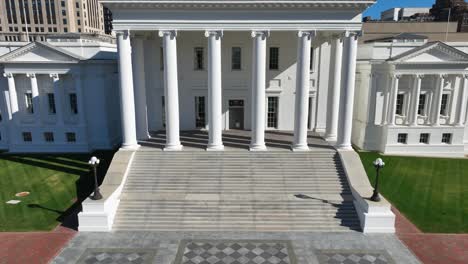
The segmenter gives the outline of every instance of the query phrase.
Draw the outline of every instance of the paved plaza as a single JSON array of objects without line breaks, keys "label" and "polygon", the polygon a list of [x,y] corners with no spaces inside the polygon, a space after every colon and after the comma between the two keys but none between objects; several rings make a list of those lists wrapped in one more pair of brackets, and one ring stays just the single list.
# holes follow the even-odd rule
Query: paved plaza
[{"label": "paved plaza", "polygon": [[51,263],[143,263],[166,264],[275,264],[351,263],[401,263],[410,264],[419,262],[413,254],[399,241],[395,235],[386,234],[378,235],[366,235],[359,232],[339,233],[251,233],[229,232],[220,233],[206,232],[192,232],[188,233],[174,232],[127,232],[89,233],[81,232],[73,239]]}]

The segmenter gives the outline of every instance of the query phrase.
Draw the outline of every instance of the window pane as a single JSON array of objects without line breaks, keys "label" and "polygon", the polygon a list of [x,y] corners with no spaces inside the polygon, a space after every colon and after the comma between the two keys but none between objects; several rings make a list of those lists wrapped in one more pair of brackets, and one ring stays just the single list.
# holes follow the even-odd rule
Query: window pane
[{"label": "window pane", "polygon": [[49,110],[49,114],[56,114],[55,100],[54,95],[53,93],[49,93],[47,94],[48,96],[48,102]]},{"label": "window pane", "polygon": [[25,94],[26,104],[26,109],[29,114],[35,113],[34,112],[32,100],[32,93],[27,93]]},{"label": "window pane", "polygon": [[195,113],[196,127],[199,128],[205,128],[206,124],[206,120],[205,115],[206,117],[205,110],[205,97],[203,96],[196,96],[195,99]]},{"label": "window pane", "polygon": [[405,94],[398,94],[397,96],[396,109],[395,114],[400,115],[402,115],[403,111],[404,95]]},{"label": "window pane", "polygon": [[78,112],[77,101],[77,97],[75,93],[70,93],[72,94],[69,94],[70,105],[70,109],[72,114],[77,114]]},{"label": "window pane", "polygon": [[442,115],[446,116],[447,114],[448,97],[448,94],[443,94],[442,97],[441,102],[440,115]]},{"label": "window pane", "polygon": [[239,47],[233,47],[232,50],[232,70],[241,70],[241,48]]},{"label": "window pane", "polygon": [[419,115],[425,115],[426,96],[426,94],[421,94],[419,97],[418,114]]},{"label": "window pane", "polygon": [[277,47],[270,47],[269,65],[269,69],[272,70],[278,70],[279,68],[279,48]]},{"label": "window pane", "polygon": [[278,126],[278,97],[268,97],[268,104],[267,123],[267,127],[272,128],[277,128]]},{"label": "window pane", "polygon": [[204,68],[203,48],[204,47],[197,47],[194,49],[195,57],[195,70],[203,70]]}]

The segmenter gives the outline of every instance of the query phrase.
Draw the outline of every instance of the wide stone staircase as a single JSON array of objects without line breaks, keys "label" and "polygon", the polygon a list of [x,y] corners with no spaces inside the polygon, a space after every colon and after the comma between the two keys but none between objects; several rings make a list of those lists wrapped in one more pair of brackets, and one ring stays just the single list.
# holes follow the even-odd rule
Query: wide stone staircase
[{"label": "wide stone staircase", "polygon": [[195,151],[165,152],[147,148],[143,148],[137,151],[121,196],[113,230],[186,231],[223,231],[310,232],[316,231],[337,232],[359,230],[359,221],[353,205],[351,193],[337,152],[332,149],[319,149],[308,152],[272,151],[263,152],[231,151],[217,152]]}]

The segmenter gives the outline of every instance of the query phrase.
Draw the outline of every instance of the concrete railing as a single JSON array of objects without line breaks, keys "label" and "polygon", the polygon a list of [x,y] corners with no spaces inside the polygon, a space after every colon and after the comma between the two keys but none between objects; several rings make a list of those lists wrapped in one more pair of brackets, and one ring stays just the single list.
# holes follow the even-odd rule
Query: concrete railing
[{"label": "concrete railing", "polygon": [[395,216],[391,210],[391,204],[383,197],[381,197],[381,201],[377,202],[372,201],[368,198],[372,196],[373,190],[359,156],[354,150],[344,150],[342,151],[338,151],[353,195],[353,202],[359,218],[363,232],[366,233],[395,233]]},{"label": "concrete railing", "polygon": [[127,177],[128,172],[134,156],[135,152],[131,151],[119,150],[114,156],[103,182],[100,187],[100,190],[103,197],[101,200],[93,200],[88,197],[82,204],[82,212],[78,213],[79,231],[97,231],[106,232],[111,231],[116,212],[120,201],[120,195]]}]

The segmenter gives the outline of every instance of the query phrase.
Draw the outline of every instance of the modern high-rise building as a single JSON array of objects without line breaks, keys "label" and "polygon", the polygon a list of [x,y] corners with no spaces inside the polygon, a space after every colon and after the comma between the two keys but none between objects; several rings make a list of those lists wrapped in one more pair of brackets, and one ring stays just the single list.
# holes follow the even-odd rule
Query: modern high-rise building
[{"label": "modern high-rise building", "polygon": [[105,34],[105,25],[103,7],[97,0],[6,0],[0,2],[0,41],[44,41],[48,34],[66,33],[69,32]]}]

